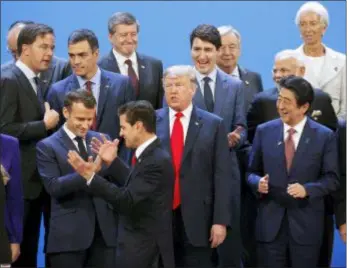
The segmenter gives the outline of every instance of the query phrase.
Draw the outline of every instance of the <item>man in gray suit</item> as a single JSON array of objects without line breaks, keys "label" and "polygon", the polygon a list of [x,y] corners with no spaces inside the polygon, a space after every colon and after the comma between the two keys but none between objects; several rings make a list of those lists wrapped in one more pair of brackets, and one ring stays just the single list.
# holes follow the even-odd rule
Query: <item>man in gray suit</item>
[{"label": "man in gray suit", "polygon": [[[43,96],[46,97],[47,95],[47,91],[51,84],[61,80],[65,78],[71,74],[71,70],[70,66],[66,60],[53,56],[49,67],[46,71],[41,72],[39,76],[42,82],[41,86],[42,88]],[[17,42],[18,36],[23,27],[29,24],[33,24],[35,22],[31,21],[19,20],[12,23],[9,28],[7,36],[7,48],[8,52],[13,56],[13,60],[7,62],[1,65],[1,72],[2,74],[8,71],[11,71],[11,69],[18,58],[17,47]]]}]

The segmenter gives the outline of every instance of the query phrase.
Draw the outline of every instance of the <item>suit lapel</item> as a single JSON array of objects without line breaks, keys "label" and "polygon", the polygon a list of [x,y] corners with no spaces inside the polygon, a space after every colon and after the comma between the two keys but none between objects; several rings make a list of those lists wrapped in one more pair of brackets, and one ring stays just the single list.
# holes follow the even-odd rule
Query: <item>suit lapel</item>
[{"label": "suit lapel", "polygon": [[[74,74],[70,76],[70,84],[69,82],[70,89],[65,92],[71,91],[75,91],[80,88],[81,88],[81,86],[78,81],[77,76]],[[83,84],[82,87],[84,86]]]},{"label": "suit lapel", "polygon": [[69,137],[65,131],[64,130],[62,126],[58,131],[58,133],[57,134],[59,139],[58,140],[64,148],[66,148],[67,151],[72,150],[76,150],[74,151],[78,152],[78,150],[73,142]]},{"label": "suit lapel", "polygon": [[204,98],[202,94],[202,92],[201,90],[199,81],[196,80],[196,82],[197,86],[196,91],[193,98],[193,101],[196,106],[203,110],[207,110],[207,108],[205,104]]},{"label": "suit lapel", "polygon": [[144,89],[145,80],[147,76],[146,77],[146,72],[148,72],[148,67],[145,60],[143,58],[140,54],[136,53],[137,57],[138,66],[139,82],[139,94],[143,93]]},{"label": "suit lapel", "polygon": [[220,116],[222,112],[222,109],[224,105],[228,94],[226,80],[223,76],[220,71],[217,71],[216,81],[215,90],[215,96],[214,113]]},{"label": "suit lapel", "polygon": [[160,109],[160,114],[158,114],[157,121],[157,135],[160,139],[161,140],[163,145],[170,154],[171,156],[170,136],[170,123],[169,112],[169,108],[165,108],[161,110]]},{"label": "suit lapel", "polygon": [[120,73],[120,70],[116,59],[113,53],[113,50],[111,50],[109,54],[108,61],[108,69],[113,72],[118,73]]},{"label": "suit lapel", "polygon": [[53,66],[53,62],[46,71],[40,73],[40,80],[41,80],[43,85],[42,88],[42,93],[44,97],[46,97],[48,88],[51,82],[52,77],[55,66]]},{"label": "suit lapel", "polygon": [[101,69],[101,77],[99,93],[98,105],[97,118],[97,126],[100,126],[101,122],[105,104],[107,98],[109,87],[110,89],[109,79]]},{"label": "suit lapel", "polygon": [[280,167],[279,165],[280,170],[287,170],[286,167],[285,151],[284,136],[284,127],[283,122],[279,119],[278,118],[279,126],[278,124],[279,131],[273,132],[275,133],[279,133],[277,137],[274,141],[275,143],[276,141],[276,148],[278,149],[279,163]]},{"label": "suit lapel", "polygon": [[335,52],[325,46],[326,52],[326,54],[324,62],[323,67],[320,74],[321,80],[321,88],[322,88],[331,80],[337,75],[342,67],[338,60],[338,58]]}]

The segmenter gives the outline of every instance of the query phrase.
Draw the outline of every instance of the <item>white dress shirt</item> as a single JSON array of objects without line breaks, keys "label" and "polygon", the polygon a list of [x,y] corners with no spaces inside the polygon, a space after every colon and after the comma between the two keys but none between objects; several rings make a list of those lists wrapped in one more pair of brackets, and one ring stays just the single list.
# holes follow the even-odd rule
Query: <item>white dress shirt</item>
[{"label": "white dress shirt", "polygon": [[87,81],[91,81],[92,82],[91,87],[93,95],[96,100],[96,110],[98,110],[98,102],[100,93],[101,77],[101,72],[99,68],[98,67],[97,71],[93,77],[89,80],[87,80],[79,76],[77,76],[77,79],[79,83],[80,87],[86,89],[86,83]]},{"label": "white dress shirt", "polygon": [[157,139],[157,138],[156,134],[155,136],[149,139],[143,143],[139,146],[137,148],[135,152],[136,159],[140,159],[139,158],[145,149]]},{"label": "white dress shirt", "polygon": [[212,72],[211,71],[208,75],[204,75],[199,72],[194,68],[196,73],[196,77],[199,84],[202,95],[204,96],[204,86],[205,82],[204,79],[205,77],[209,77],[210,78],[209,85],[211,89],[213,98],[215,99],[215,89],[217,73],[217,68],[214,68]]},{"label": "white dress shirt", "polygon": [[295,133],[293,134],[293,138],[295,149],[296,150],[297,148],[305,126],[307,119],[306,115],[298,124],[293,127],[288,125],[285,122],[284,125],[284,140],[285,142],[288,136],[289,135],[288,130],[292,128],[295,129]]},{"label": "white dress shirt", "polygon": [[[180,119],[181,122],[183,127],[184,135],[184,142],[185,142],[188,129],[190,121],[193,106],[191,103],[185,110],[181,112],[183,115]],[[173,128],[173,125],[175,121],[177,112],[174,110],[170,108],[169,107],[170,132],[170,136],[171,136]]]},{"label": "white dress shirt", "polygon": [[113,53],[117,61],[119,69],[121,74],[128,76],[128,66],[125,62],[127,59],[131,60],[132,64],[132,66],[137,76],[137,78],[139,78],[138,69],[138,64],[137,59],[136,52],[133,52],[131,56],[128,58],[125,57],[119,53],[114,49],[113,48]]},{"label": "white dress shirt", "polygon": [[36,95],[37,93],[37,86],[34,79],[36,77],[38,77],[32,70],[19,59],[19,60],[16,61],[16,66],[22,71],[29,81],[35,93]]},{"label": "white dress shirt", "polygon": [[[71,131],[67,128],[66,123],[64,123],[63,128],[66,133],[70,139],[71,139],[75,146],[77,150],[78,151],[79,151],[78,144],[78,143],[75,139],[77,135],[76,135]],[[87,148],[87,146],[85,138],[82,138],[83,143],[85,147],[86,151],[88,151]]]}]

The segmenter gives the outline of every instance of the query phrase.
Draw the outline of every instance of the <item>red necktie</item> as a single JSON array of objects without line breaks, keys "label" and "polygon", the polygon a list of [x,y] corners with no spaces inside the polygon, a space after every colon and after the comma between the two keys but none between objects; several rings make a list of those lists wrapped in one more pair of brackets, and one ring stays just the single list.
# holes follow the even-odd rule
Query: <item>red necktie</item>
[{"label": "red necktie", "polygon": [[175,209],[179,206],[181,202],[180,193],[180,181],[179,183],[180,175],[180,169],[182,157],[184,146],[184,136],[183,127],[180,118],[184,115],[180,112],[175,115],[176,118],[174,122],[171,137],[171,149],[173,162],[174,170],[175,175],[174,190],[173,209]]},{"label": "red necktie", "polygon": [[[93,82],[89,81],[88,80],[85,84],[85,87],[87,91],[93,95],[92,88],[92,86]],[[95,131],[96,129],[96,113],[95,115],[90,129]]]},{"label": "red necktie", "polygon": [[131,162],[131,166],[134,167],[137,161],[137,159],[135,153],[134,154],[132,157]]},{"label": "red necktie", "polygon": [[130,59],[127,59],[124,63],[128,65],[128,75],[131,81],[133,87],[134,87],[136,95],[137,98],[139,94],[139,83],[135,70],[133,69],[132,62]]},{"label": "red necktie", "polygon": [[293,138],[293,134],[297,131],[295,129],[291,128],[288,131],[288,136],[285,142],[285,153],[286,161],[287,171],[289,171],[291,167],[295,152],[295,147]]}]

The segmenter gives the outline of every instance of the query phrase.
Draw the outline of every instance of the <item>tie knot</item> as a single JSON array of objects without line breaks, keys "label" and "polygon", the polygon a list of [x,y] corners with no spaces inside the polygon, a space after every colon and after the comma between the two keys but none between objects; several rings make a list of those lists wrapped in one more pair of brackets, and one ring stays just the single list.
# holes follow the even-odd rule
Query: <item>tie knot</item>
[{"label": "tie knot", "polygon": [[79,136],[76,136],[74,139],[78,142],[84,141],[83,140],[83,138]]},{"label": "tie knot", "polygon": [[35,84],[38,85],[40,80],[39,81],[39,77],[35,76],[34,79]]},{"label": "tie knot", "polygon": [[209,83],[212,79],[209,77],[207,76],[203,78],[203,79],[205,83]]},{"label": "tie knot", "polygon": [[132,61],[130,59],[126,59],[128,60],[125,60],[125,65],[126,63],[129,67],[132,66]]},{"label": "tie knot", "polygon": [[179,112],[175,114],[175,116],[177,119],[181,119],[179,118],[183,117],[183,113]]},{"label": "tie knot", "polygon": [[86,81],[85,83],[85,87],[87,91],[91,91],[93,82],[90,81]]},{"label": "tie knot", "polygon": [[287,132],[288,132],[291,137],[295,132],[296,134],[296,130],[294,128],[290,128]]}]

